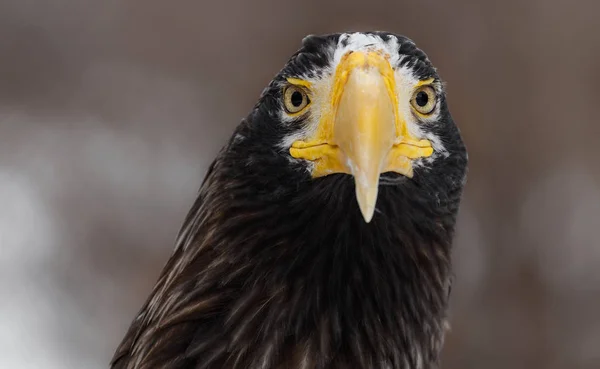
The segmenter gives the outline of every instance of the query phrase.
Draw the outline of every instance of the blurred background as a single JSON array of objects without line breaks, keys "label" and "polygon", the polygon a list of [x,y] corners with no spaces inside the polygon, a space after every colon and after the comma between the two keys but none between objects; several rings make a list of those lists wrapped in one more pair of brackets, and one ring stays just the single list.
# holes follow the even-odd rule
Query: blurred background
[{"label": "blurred background", "polygon": [[546,368],[600,368],[600,151],[597,107],[600,100],[600,27],[597,19],[600,3],[594,0],[416,1],[223,1],[219,2],[147,0],[0,0],[0,368],[105,368],[132,319],[150,291],[173,247],[175,235],[194,199],[208,165],[242,117],[249,112],[263,88],[298,47],[304,34],[377,29],[406,34],[426,51],[448,85],[449,104],[470,151],[470,173],[459,221],[455,250],[456,279],[452,297],[451,324],[444,353],[444,368]]}]

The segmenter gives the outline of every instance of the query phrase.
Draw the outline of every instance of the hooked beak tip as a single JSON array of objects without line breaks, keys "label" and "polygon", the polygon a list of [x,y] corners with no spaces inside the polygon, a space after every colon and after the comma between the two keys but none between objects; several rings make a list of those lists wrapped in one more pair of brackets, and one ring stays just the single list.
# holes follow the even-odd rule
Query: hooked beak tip
[{"label": "hooked beak tip", "polygon": [[360,179],[365,179],[355,175],[356,196],[360,211],[366,223],[369,223],[372,219],[374,215],[375,208],[378,195],[378,177],[374,184],[373,181],[364,182]]},{"label": "hooked beak tip", "polygon": [[366,223],[370,223],[373,217],[375,207],[370,205],[364,208],[361,208],[361,211],[363,215],[363,217]]}]

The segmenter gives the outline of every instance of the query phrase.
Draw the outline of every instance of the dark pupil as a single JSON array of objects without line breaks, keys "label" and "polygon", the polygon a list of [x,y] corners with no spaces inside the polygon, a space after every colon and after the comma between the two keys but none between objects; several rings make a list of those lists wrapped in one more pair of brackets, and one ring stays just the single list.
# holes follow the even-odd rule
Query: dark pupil
[{"label": "dark pupil", "polygon": [[294,107],[298,107],[302,105],[303,101],[303,96],[300,92],[296,91],[292,93],[291,98],[291,102]]},{"label": "dark pupil", "polygon": [[423,107],[427,105],[428,101],[428,94],[425,92],[422,91],[418,93],[415,100],[418,106]]}]

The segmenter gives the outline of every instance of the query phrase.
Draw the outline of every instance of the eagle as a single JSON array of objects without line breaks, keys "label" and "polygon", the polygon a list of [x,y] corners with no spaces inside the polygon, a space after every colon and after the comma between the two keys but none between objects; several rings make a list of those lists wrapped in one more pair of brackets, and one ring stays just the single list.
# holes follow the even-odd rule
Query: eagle
[{"label": "eagle", "polygon": [[110,364],[112,369],[423,369],[437,367],[447,325],[447,309],[452,281],[451,254],[455,225],[466,177],[467,151],[449,111],[444,85],[426,54],[407,37],[385,32],[358,32],[305,36],[299,49],[267,86],[247,117],[242,120],[208,169],[197,196],[176,239],[176,245],[150,295],[132,323]]}]

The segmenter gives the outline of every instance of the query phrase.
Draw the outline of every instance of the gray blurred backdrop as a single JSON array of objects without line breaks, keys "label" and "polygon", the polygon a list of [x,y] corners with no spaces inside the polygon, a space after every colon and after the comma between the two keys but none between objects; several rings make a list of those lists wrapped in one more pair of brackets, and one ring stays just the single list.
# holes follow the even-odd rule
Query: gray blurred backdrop
[{"label": "gray blurred backdrop", "polygon": [[389,30],[407,35],[426,51],[448,85],[449,105],[470,150],[470,174],[459,222],[454,256],[457,276],[452,298],[452,329],[446,341],[444,367],[461,369],[600,368],[600,160],[598,108],[600,101],[600,2],[592,0],[418,1],[281,1],[51,0],[0,0],[0,368],[106,368],[113,352],[154,283],[173,246],[174,237],[195,196],[207,166],[242,117],[246,115],[265,86],[307,34],[352,30]]}]

